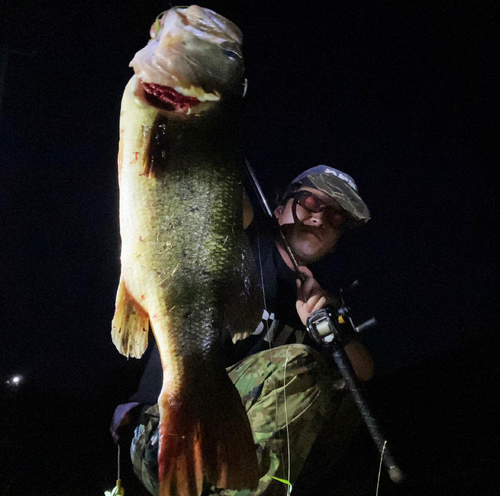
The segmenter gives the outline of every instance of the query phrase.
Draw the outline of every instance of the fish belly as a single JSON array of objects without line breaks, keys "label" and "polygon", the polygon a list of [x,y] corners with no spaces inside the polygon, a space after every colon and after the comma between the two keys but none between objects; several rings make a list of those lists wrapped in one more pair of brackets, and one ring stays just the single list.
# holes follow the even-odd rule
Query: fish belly
[{"label": "fish belly", "polygon": [[255,488],[258,479],[255,447],[247,416],[237,392],[225,372],[219,344],[225,309],[230,295],[250,296],[242,289],[242,266],[252,261],[242,226],[242,199],[241,170],[230,132],[221,130],[222,121],[218,117],[186,122],[172,120],[135,97],[137,81],[134,76],[126,88],[122,104],[119,159],[121,254],[122,269],[112,329],[113,341],[122,354],[139,358],[146,348],[149,324],[156,339],[163,367],[163,387],[159,400],[160,424],[159,478],[161,496],[182,494],[193,496],[201,494],[203,481],[230,489]]}]

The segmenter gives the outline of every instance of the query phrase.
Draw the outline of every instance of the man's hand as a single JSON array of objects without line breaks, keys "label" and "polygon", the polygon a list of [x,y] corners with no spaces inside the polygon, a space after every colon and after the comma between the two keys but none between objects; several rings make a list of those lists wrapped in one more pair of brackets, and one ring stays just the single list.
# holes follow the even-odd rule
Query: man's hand
[{"label": "man's hand", "polygon": [[[318,310],[331,303],[335,303],[335,298],[322,288],[314,278],[312,273],[307,267],[301,266],[299,270],[308,277],[304,283],[297,279],[297,300],[296,305],[299,316],[303,324],[306,325],[307,319],[314,311]],[[360,380],[366,381],[372,378],[374,366],[372,358],[361,343],[353,339],[346,345],[345,350],[350,360],[355,372]]]},{"label": "man's hand", "polygon": [[332,299],[331,295],[321,287],[314,277],[311,271],[306,266],[300,266],[299,268],[301,272],[307,276],[306,281],[302,283],[298,278],[297,281],[297,299],[296,304],[297,312],[303,324],[306,325],[307,319],[313,312],[322,308],[333,300]]},{"label": "man's hand", "polygon": [[114,412],[110,429],[111,434],[115,443],[119,443],[119,433],[120,429],[130,423],[130,412],[135,408],[141,404],[137,402],[130,402],[130,403],[118,405]]}]

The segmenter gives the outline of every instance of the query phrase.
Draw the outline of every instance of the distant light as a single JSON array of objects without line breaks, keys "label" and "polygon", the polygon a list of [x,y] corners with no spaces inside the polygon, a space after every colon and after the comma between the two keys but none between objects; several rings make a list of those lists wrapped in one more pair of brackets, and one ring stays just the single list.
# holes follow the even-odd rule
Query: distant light
[{"label": "distant light", "polygon": [[21,375],[14,375],[7,380],[5,384],[11,389],[18,389],[21,384],[22,384],[23,380],[23,376]]}]

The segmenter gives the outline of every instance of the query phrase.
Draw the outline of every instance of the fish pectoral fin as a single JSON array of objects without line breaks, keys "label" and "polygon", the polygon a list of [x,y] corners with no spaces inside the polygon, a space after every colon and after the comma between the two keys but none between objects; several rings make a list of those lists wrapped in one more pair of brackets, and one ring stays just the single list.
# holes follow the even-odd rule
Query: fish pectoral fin
[{"label": "fish pectoral fin", "polygon": [[149,321],[149,317],[146,311],[142,307],[127,290],[123,276],[121,276],[117,293],[115,312],[112,322],[112,340],[119,352],[127,357],[140,358],[146,350],[148,341]]}]

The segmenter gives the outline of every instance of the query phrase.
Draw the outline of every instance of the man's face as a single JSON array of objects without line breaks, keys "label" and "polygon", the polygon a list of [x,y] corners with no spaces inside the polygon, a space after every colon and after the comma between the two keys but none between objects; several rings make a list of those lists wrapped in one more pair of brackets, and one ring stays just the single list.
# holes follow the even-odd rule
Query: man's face
[{"label": "man's face", "polygon": [[[335,199],[316,189],[302,186],[299,191],[311,193],[312,197],[305,196],[303,200],[307,200],[296,204],[296,220],[294,219],[293,210],[294,199],[290,198],[284,206],[277,207],[274,213],[295,256],[299,265],[307,265],[320,259],[333,250],[341,235],[347,219],[347,213],[338,203]],[[324,203],[325,207],[322,211],[314,212],[303,207],[311,205],[320,205]]]}]

